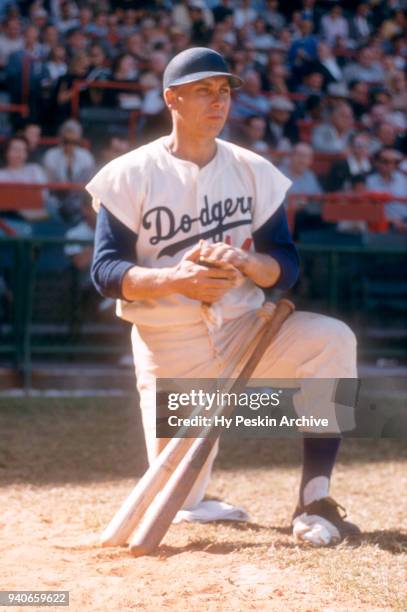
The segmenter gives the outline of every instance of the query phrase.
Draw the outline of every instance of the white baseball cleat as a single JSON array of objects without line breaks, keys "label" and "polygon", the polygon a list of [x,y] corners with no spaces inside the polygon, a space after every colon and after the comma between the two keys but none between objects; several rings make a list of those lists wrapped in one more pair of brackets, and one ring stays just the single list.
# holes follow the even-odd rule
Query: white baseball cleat
[{"label": "white baseball cleat", "polygon": [[360,535],[361,531],[355,524],[344,520],[346,517],[346,510],[331,497],[325,497],[307,505],[297,506],[293,516],[293,536],[296,541],[310,544],[314,546],[325,546],[337,544],[346,537]]}]

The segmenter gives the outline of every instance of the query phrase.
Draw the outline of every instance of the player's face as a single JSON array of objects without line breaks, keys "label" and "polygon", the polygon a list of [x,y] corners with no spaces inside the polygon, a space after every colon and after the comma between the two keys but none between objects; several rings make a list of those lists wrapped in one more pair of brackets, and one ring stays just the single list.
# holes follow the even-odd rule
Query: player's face
[{"label": "player's face", "polygon": [[171,89],[168,97],[167,102],[173,115],[173,120],[180,125],[188,126],[189,131],[213,136],[217,136],[222,130],[226,121],[230,107],[231,93],[229,82],[227,77],[212,77],[192,83],[179,86]]}]

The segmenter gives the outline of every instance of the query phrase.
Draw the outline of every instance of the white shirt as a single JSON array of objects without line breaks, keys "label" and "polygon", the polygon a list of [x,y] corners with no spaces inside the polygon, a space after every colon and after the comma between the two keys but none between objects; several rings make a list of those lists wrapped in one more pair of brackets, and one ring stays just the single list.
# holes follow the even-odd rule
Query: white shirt
[{"label": "white shirt", "polygon": [[42,167],[38,164],[33,163],[29,163],[19,168],[4,168],[0,169],[0,182],[30,183],[35,183],[39,184],[47,182],[47,177]]},{"label": "white shirt", "polygon": [[334,78],[338,81],[342,80],[343,76],[342,71],[334,57],[328,57],[330,58],[322,59],[321,63],[331,74]]},{"label": "white shirt", "polygon": [[[176,265],[187,251],[198,244],[200,239],[227,242],[237,247],[253,250],[252,234],[266,222],[281,204],[291,183],[276,167],[262,157],[237,145],[217,139],[217,151],[215,157],[203,168],[189,161],[180,159],[170,154],[165,145],[166,137],[162,137],[114,160],[101,169],[86,187],[93,198],[94,206],[97,211],[101,203],[117,218],[137,235],[136,256],[138,265],[153,268],[158,268]],[[190,324],[201,320],[201,303],[179,295],[144,302],[118,302],[117,314],[134,323],[156,327]],[[227,292],[227,307],[222,314],[223,320],[233,319],[250,310],[260,307],[264,299],[263,291],[249,279],[245,279],[243,284]]]},{"label": "white shirt", "polygon": [[7,63],[10,55],[14,52],[19,51],[24,48],[24,41],[23,37],[15,38],[10,38],[5,35],[0,35],[0,65],[4,67]]},{"label": "white shirt", "polygon": [[337,37],[341,37],[347,39],[349,32],[348,24],[345,18],[341,17],[333,18],[329,15],[325,15],[321,20],[321,25],[324,36],[329,44],[335,44]]},{"label": "white shirt", "polygon": [[58,146],[49,149],[44,155],[43,164],[47,172],[50,182],[79,182],[86,181],[91,176],[95,169],[95,161],[91,153],[86,149],[79,146],[75,147],[71,163],[71,176],[69,176],[68,167],[68,160],[62,147]]},{"label": "white shirt", "polygon": [[395,196],[395,201],[387,203],[385,207],[386,211],[386,216],[391,220],[407,220],[407,202],[400,202],[396,200],[397,196],[405,199],[407,195],[407,177],[402,173],[397,170],[393,172],[389,181],[385,180],[379,173],[375,173],[367,177],[366,185],[369,190],[374,191],[387,193]]},{"label": "white shirt", "polygon": [[350,171],[352,175],[363,174],[367,174],[371,169],[371,164],[368,158],[363,159],[359,160],[355,157],[351,155],[347,159],[349,166]]}]

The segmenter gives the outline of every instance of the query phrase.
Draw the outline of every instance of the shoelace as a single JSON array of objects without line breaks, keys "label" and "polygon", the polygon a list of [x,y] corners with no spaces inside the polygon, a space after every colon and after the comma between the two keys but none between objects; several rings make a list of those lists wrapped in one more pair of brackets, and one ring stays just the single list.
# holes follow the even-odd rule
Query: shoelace
[{"label": "shoelace", "polygon": [[[322,499],[325,501],[335,508],[342,519],[346,518],[347,516],[347,512],[345,508],[337,502],[331,497],[329,496]],[[338,511],[341,510],[343,514],[342,514]]]}]

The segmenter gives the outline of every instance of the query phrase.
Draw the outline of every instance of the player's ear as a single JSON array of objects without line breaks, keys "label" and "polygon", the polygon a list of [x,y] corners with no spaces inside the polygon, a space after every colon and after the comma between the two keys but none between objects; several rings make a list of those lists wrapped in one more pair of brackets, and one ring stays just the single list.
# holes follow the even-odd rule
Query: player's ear
[{"label": "player's ear", "polygon": [[176,98],[174,90],[170,88],[166,88],[164,91],[164,99],[166,104],[170,111],[171,110],[175,108],[175,106]]}]

